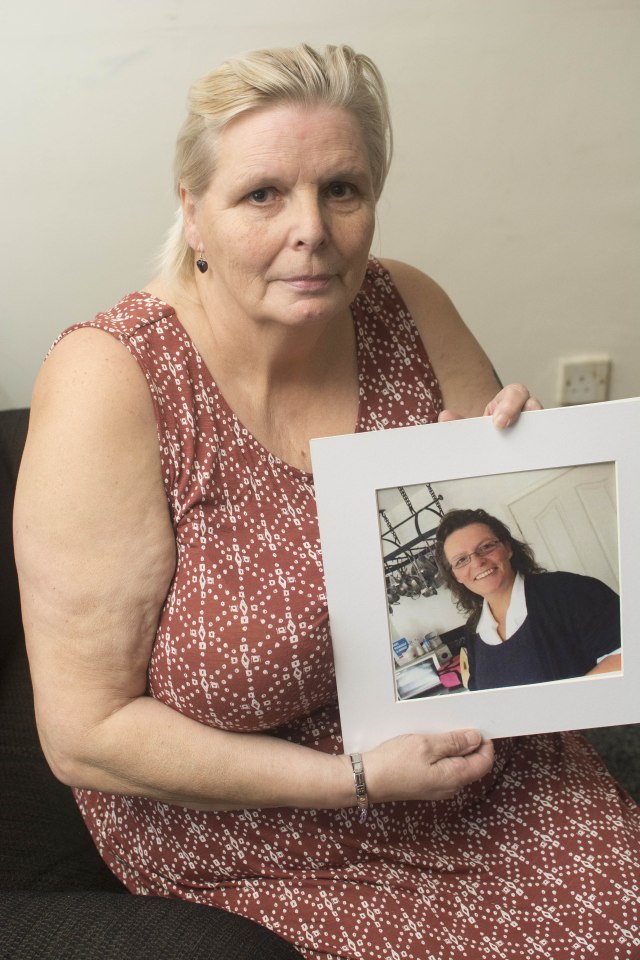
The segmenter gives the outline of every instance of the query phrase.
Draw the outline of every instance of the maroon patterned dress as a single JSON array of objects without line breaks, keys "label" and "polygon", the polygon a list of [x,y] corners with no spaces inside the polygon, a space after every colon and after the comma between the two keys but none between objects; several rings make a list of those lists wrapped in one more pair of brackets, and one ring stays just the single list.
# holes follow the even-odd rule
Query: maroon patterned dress
[{"label": "maroon patterned dress", "polygon": [[[580,736],[565,734],[498,742],[494,772],[449,802],[375,804],[366,823],[358,824],[353,811],[274,809],[203,813],[152,800],[77,790],[77,801],[97,846],[110,868],[132,891],[208,903],[253,919],[291,940],[309,960],[453,960],[542,958],[612,960],[640,957],[640,814]],[[266,731],[332,754],[342,751],[312,478],[274,457],[251,436],[224,400],[171,307],[146,293],[135,293],[90,323],[118,338],[135,356],[148,382],[155,408],[164,482],[177,542],[177,572],[163,609],[149,669],[150,695],[198,721],[230,731]],[[442,406],[438,384],[412,319],[386,271],[373,259],[352,310],[357,333],[360,397],[357,432],[432,421]]]}]

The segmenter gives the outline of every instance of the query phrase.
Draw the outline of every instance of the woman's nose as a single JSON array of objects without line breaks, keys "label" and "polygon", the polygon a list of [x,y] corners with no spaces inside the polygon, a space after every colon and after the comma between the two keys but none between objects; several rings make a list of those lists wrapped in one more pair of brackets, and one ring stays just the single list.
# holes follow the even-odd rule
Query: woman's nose
[{"label": "woman's nose", "polygon": [[316,249],[324,243],[328,232],[324,212],[320,198],[315,195],[306,195],[296,199],[291,208],[292,223],[290,234],[293,246],[300,248]]},{"label": "woman's nose", "polygon": [[476,569],[484,567],[489,561],[489,558],[485,556],[479,555],[475,552],[470,553],[471,560],[470,565],[471,569]]}]

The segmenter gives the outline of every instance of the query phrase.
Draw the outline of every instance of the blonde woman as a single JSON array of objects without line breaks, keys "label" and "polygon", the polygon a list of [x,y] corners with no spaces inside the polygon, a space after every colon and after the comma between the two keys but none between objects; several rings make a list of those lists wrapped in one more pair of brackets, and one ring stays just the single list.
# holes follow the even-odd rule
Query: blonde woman
[{"label": "blonde woman", "polygon": [[[112,308],[61,336],[38,377],[16,504],[16,546],[40,734],[53,772],[73,789],[89,830],[108,865],[133,892],[194,900],[251,918],[283,935],[305,958],[426,958],[484,954],[487,938],[503,942],[502,956],[522,957],[544,939],[563,944],[587,931],[576,904],[591,888],[569,882],[578,867],[571,823],[576,821],[574,795],[590,798],[580,812],[582,854],[603,871],[611,905],[590,917],[589,937],[599,945],[633,921],[635,906],[614,892],[630,889],[626,854],[604,863],[618,823],[625,850],[637,849],[637,815],[629,810],[611,817],[611,795],[589,756],[574,760],[559,792],[557,775],[578,748],[562,740],[493,746],[474,731],[414,735],[388,741],[361,756],[343,754],[309,454],[309,438],[487,413],[502,427],[539,404],[519,385],[500,390],[488,360],[441,289],[418,269],[370,257],[376,208],[390,160],[391,138],[385,89],[374,63],[345,46],[318,51],[305,47],[259,52],[226,63],[194,85],[177,151],[176,184],[181,209],[161,273]],[[538,874],[528,869],[538,852],[539,810],[552,795],[554,812]],[[516,833],[505,838],[504,807],[518,812]]]}]

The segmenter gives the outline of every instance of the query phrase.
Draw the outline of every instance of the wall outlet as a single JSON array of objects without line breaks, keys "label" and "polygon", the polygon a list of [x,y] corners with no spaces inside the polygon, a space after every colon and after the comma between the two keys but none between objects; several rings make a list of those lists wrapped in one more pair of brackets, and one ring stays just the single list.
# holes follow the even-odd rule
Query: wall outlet
[{"label": "wall outlet", "polygon": [[564,406],[604,401],[608,399],[611,361],[605,357],[587,357],[562,361],[560,371],[559,403]]}]

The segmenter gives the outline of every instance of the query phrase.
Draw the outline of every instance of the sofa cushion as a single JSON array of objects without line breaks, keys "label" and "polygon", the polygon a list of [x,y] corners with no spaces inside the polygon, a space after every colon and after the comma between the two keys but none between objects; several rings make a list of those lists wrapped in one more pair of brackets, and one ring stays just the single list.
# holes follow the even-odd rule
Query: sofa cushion
[{"label": "sofa cushion", "polygon": [[102,861],[84,824],[69,788],[55,779],[44,758],[36,735],[31,686],[26,659],[15,651],[4,665],[0,679],[0,890],[22,889],[45,890],[100,889],[116,891],[125,889]]},{"label": "sofa cushion", "polygon": [[88,892],[80,893],[22,894],[0,894],[0,956],[17,960],[41,960],[46,957],[74,960],[157,960],[164,957],[173,960],[300,960],[300,955],[291,945],[264,928],[248,920],[207,906],[153,897],[120,896],[116,894]]},{"label": "sofa cushion", "polygon": [[17,578],[13,556],[12,518],[15,484],[28,424],[29,410],[16,410],[12,411],[0,411],[0,671],[4,661],[11,651],[18,643],[22,643],[22,635]]}]

